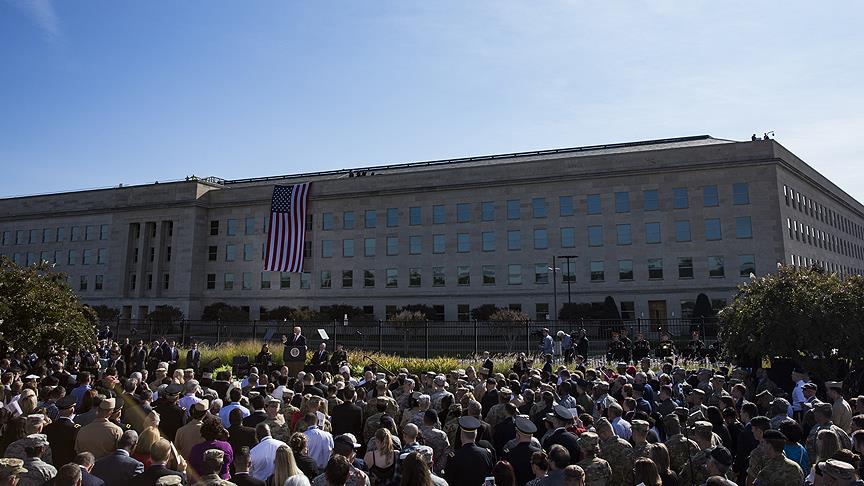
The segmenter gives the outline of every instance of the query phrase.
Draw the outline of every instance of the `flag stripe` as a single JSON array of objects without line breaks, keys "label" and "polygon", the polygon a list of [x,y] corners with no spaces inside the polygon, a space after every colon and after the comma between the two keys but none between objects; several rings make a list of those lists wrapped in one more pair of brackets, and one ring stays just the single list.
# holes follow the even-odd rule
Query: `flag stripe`
[{"label": "flag stripe", "polygon": [[304,183],[291,186],[275,186],[271,208],[271,223],[268,232],[264,263],[264,270],[295,273],[303,271],[306,211],[310,183]]}]

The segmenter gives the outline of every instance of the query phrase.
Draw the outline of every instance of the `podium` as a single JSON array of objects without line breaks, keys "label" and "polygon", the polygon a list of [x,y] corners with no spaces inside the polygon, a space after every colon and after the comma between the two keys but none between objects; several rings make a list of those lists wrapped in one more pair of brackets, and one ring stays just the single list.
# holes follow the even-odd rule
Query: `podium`
[{"label": "podium", "polygon": [[283,352],[283,362],[288,368],[289,372],[289,376],[295,376],[304,369],[307,352],[307,347],[304,345],[285,345]]}]

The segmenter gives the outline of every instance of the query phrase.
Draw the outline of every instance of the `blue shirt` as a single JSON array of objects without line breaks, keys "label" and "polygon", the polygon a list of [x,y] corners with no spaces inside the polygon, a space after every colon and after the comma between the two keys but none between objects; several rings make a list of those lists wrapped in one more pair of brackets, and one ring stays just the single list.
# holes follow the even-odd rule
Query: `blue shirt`
[{"label": "blue shirt", "polygon": [[82,404],[83,398],[86,393],[91,389],[91,385],[83,385],[74,389],[69,393],[76,398],[76,404],[79,408]]},{"label": "blue shirt", "polygon": [[548,335],[543,338],[542,348],[543,354],[553,354],[554,348],[553,339],[551,335]]},{"label": "blue shirt", "polygon": [[243,418],[248,417],[250,414],[249,410],[245,407],[236,402],[232,402],[222,408],[219,412],[219,417],[222,422],[223,426],[230,426],[230,422],[229,419],[231,411],[236,408],[240,409],[242,413]]}]

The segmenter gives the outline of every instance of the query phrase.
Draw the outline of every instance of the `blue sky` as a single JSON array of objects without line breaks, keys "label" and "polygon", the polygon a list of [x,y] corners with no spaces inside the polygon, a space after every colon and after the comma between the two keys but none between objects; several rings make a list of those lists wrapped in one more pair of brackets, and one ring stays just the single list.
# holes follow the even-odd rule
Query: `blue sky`
[{"label": "blue sky", "polygon": [[332,2],[328,1],[104,1],[0,0],[0,197],[176,179],[191,175],[239,178],[390,163],[701,134],[744,140],[754,132],[776,131],[775,138],[857,198],[864,201],[864,171],[859,170],[864,120],[862,3],[657,1],[634,2],[516,1],[505,0]]}]

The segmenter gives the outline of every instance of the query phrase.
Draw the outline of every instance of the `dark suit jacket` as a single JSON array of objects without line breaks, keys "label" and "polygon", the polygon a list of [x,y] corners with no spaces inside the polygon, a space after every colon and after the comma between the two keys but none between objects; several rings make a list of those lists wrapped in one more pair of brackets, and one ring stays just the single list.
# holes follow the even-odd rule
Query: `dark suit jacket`
[{"label": "dark suit jacket", "polygon": [[560,445],[566,448],[570,454],[571,458],[571,463],[575,463],[581,460],[581,452],[578,443],[578,439],[575,434],[567,431],[563,428],[555,430],[542,444],[543,449],[548,453],[552,446],[556,444]]},{"label": "dark suit jacket", "polygon": [[121,359],[123,358],[119,358],[115,361],[113,360],[109,360],[108,367],[114,367],[117,371],[117,375],[121,377],[126,377],[126,367],[125,362]]},{"label": "dark suit jacket", "polygon": [[253,411],[251,414],[243,419],[242,424],[247,427],[251,427],[253,428],[268,418],[265,411]]},{"label": "dark suit jacket", "polygon": [[128,486],[128,482],[135,476],[144,472],[144,468],[143,463],[130,457],[129,455],[118,450],[113,453],[103,457],[96,461],[91,473],[103,480],[106,486]]},{"label": "dark suit jacket", "polygon": [[137,349],[133,349],[130,363],[132,371],[141,371],[145,370],[147,353],[146,349],[142,347],[143,348]]},{"label": "dark suit jacket", "polygon": [[163,465],[152,465],[145,471],[132,479],[128,486],[155,486],[158,479],[164,476],[173,475],[181,476],[184,485],[187,482],[185,473],[172,470]]},{"label": "dark suit jacket", "polygon": [[751,424],[747,424],[738,434],[736,448],[735,458],[732,469],[737,475],[745,475],[749,464],[749,456],[753,449],[759,445],[752,432]]},{"label": "dark suit jacket", "polygon": [[[83,467],[81,468],[82,478],[81,486],[104,486],[104,481],[88,472],[87,473]],[[45,483],[43,486],[54,486],[55,484],[56,477],[55,477]]]},{"label": "dark suit jacket", "polygon": [[327,364],[329,357],[329,352],[325,351],[316,350],[313,354],[311,362],[312,365],[319,366]]},{"label": "dark suit jacket", "polygon": [[238,486],[265,486],[265,481],[260,480],[256,479],[247,473],[235,473],[232,477],[231,481]]},{"label": "dark suit jacket", "polygon": [[230,435],[227,441],[231,446],[233,451],[238,451],[243,446],[249,447],[250,449],[257,445],[257,441],[254,428],[241,425],[237,426],[232,426],[227,429]]},{"label": "dark suit jacket", "polygon": [[357,437],[362,437],[364,428],[363,423],[363,409],[354,403],[345,402],[333,408],[331,412],[331,418],[332,432],[334,437],[345,433],[350,433]]},{"label": "dark suit jacket", "polygon": [[52,451],[52,456],[54,464],[64,465],[73,461],[76,455],[74,446],[78,431],[80,430],[81,426],[64,417],[59,419],[44,427],[43,433],[46,435]]},{"label": "dark suit jacket", "polygon": [[200,351],[196,349],[191,349],[187,352],[186,359],[186,366],[190,368],[196,369],[200,366],[200,362],[201,356]]},{"label": "dark suit jacket", "polygon": [[293,333],[288,339],[288,345],[291,346],[306,346],[306,337],[301,334],[298,336],[296,341],[294,341],[294,338]]}]

